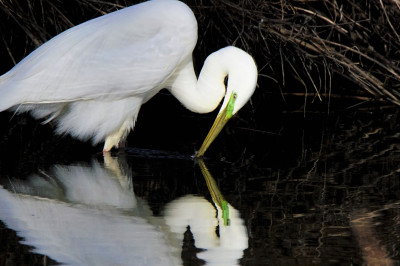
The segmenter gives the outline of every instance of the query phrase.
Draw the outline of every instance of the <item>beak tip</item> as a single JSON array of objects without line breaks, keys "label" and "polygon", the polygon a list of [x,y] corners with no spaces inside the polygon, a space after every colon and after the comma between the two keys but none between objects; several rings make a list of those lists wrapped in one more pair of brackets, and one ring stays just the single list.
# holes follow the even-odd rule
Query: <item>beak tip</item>
[{"label": "beak tip", "polygon": [[204,150],[202,153],[200,150],[196,152],[194,156],[196,159],[202,159],[204,156]]}]

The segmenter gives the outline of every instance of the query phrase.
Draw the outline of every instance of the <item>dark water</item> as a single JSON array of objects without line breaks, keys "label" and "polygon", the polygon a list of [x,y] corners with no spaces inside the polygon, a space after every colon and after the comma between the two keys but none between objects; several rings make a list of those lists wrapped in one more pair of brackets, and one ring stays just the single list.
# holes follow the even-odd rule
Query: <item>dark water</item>
[{"label": "dark water", "polygon": [[[3,187],[0,191],[0,265],[36,265],[66,263],[77,265],[228,265],[394,265],[400,264],[400,202],[399,175],[400,169],[399,116],[397,108],[370,107],[363,109],[311,113],[293,112],[261,115],[258,111],[251,120],[243,116],[232,123],[207,153],[208,158],[204,162],[211,176],[205,177],[198,163],[189,158],[202,139],[193,140],[208,130],[208,126],[196,133],[191,128],[174,142],[167,141],[168,134],[183,134],[178,132],[161,134],[150,141],[143,137],[150,127],[144,123],[136,129],[129,149],[105,157],[89,147],[78,153],[63,153],[65,145],[72,149],[82,149],[82,145],[67,139],[61,144],[58,139],[28,145],[23,131],[24,125],[15,126],[14,134],[1,144],[10,149],[9,142],[18,147],[19,151],[3,152],[0,162],[0,180]],[[30,145],[47,146],[43,148],[25,148]],[[193,123],[210,123],[196,118]],[[260,123],[266,118],[271,123]]]}]

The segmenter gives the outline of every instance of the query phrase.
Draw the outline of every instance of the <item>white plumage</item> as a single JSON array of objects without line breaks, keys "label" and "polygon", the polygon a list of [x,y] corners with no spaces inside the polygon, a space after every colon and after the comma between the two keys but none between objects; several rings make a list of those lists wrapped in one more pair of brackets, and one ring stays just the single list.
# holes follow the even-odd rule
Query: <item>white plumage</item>
[{"label": "white plumage", "polygon": [[[108,151],[125,139],[129,131],[133,128],[141,105],[151,98],[163,88],[167,88],[186,107],[194,112],[205,113],[215,109],[223,97],[227,95],[221,109],[222,111],[233,91],[238,95],[233,113],[235,113],[246,103],[253,93],[257,82],[257,69],[251,56],[238,48],[230,47],[224,48],[214,53],[207,58],[198,80],[193,70],[192,53],[197,41],[197,22],[190,8],[181,2],[173,0],[153,0],[123,9],[86,22],[61,33],[38,48],[0,78],[0,111],[12,108],[18,112],[30,111],[33,116],[46,122],[53,120],[57,122],[57,133],[63,134],[67,133],[81,140],[92,139],[94,144],[106,140],[104,150]],[[223,80],[229,74],[228,85],[226,89]]]}]

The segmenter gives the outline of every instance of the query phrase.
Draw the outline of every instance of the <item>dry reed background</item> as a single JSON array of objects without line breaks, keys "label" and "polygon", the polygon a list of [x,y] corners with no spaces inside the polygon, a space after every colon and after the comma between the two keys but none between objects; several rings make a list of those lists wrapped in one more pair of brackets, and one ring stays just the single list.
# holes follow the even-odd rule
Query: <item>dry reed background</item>
[{"label": "dry reed background", "polygon": [[[283,98],[287,95],[299,95],[312,97],[328,104],[331,97],[354,97],[361,101],[373,99],[388,101],[395,104],[400,105],[399,83],[400,79],[399,55],[400,41],[400,0],[365,0],[361,1],[351,0],[338,1],[315,0],[271,1],[247,0],[191,0],[186,2],[194,11],[199,22],[199,41],[195,52],[198,70],[206,55],[221,47],[233,44],[250,52],[256,59],[259,69],[259,83],[262,92],[281,94]],[[25,1],[2,0],[0,4],[0,29],[2,38],[0,44],[1,72],[5,72],[35,48],[59,32],[90,19],[136,3],[139,1],[102,1],[98,0],[68,1],[45,0]]]}]

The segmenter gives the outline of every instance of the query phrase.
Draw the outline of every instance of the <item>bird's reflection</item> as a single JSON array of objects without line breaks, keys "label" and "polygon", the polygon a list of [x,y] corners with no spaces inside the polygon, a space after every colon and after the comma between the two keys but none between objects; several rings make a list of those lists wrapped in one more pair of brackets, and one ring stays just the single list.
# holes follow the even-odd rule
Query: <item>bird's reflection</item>
[{"label": "bird's reflection", "polygon": [[48,198],[66,202],[105,207],[107,206],[121,208],[136,208],[136,199],[133,193],[132,182],[129,172],[122,174],[121,168],[117,167],[119,161],[115,158],[109,157],[105,159],[105,167],[96,161],[93,161],[91,166],[79,165],[69,165],[71,166],[57,165],[53,166],[49,172],[40,171],[40,173],[35,175],[31,175],[26,182],[13,181],[11,186],[14,192]]},{"label": "bird's reflection", "polygon": [[243,250],[248,247],[248,234],[243,222],[240,218],[240,213],[235,209],[224,199],[215,182],[205,165],[200,159],[199,164],[206,181],[213,200],[214,206],[202,197],[192,195],[188,195],[173,201],[166,206],[164,218],[171,232],[175,233],[175,238],[179,239],[181,246],[183,241],[183,235],[188,225],[195,241],[196,247],[205,250],[198,254],[198,258],[202,259],[212,265],[236,265],[243,254]]},{"label": "bird's reflection", "polygon": [[[96,161],[89,165],[55,166],[48,172],[33,175],[26,181],[10,181],[9,191],[0,186],[0,219],[11,229],[15,230],[26,245],[34,246],[34,252],[46,255],[63,264],[72,265],[133,265],[182,265],[181,253],[183,236],[188,226],[193,234],[196,247],[206,249],[197,256],[210,264],[227,265],[236,265],[248,243],[247,232],[238,212],[224,200],[219,202],[213,195],[214,206],[203,197],[190,195],[174,200],[165,206],[164,216],[154,216],[146,201],[136,196],[133,191],[131,171],[123,157],[111,157],[107,154],[104,159],[104,165]],[[223,198],[214,182],[211,194],[216,193],[220,199]],[[229,208],[229,217],[223,217],[226,213]],[[210,176],[205,179],[210,181]]]}]

